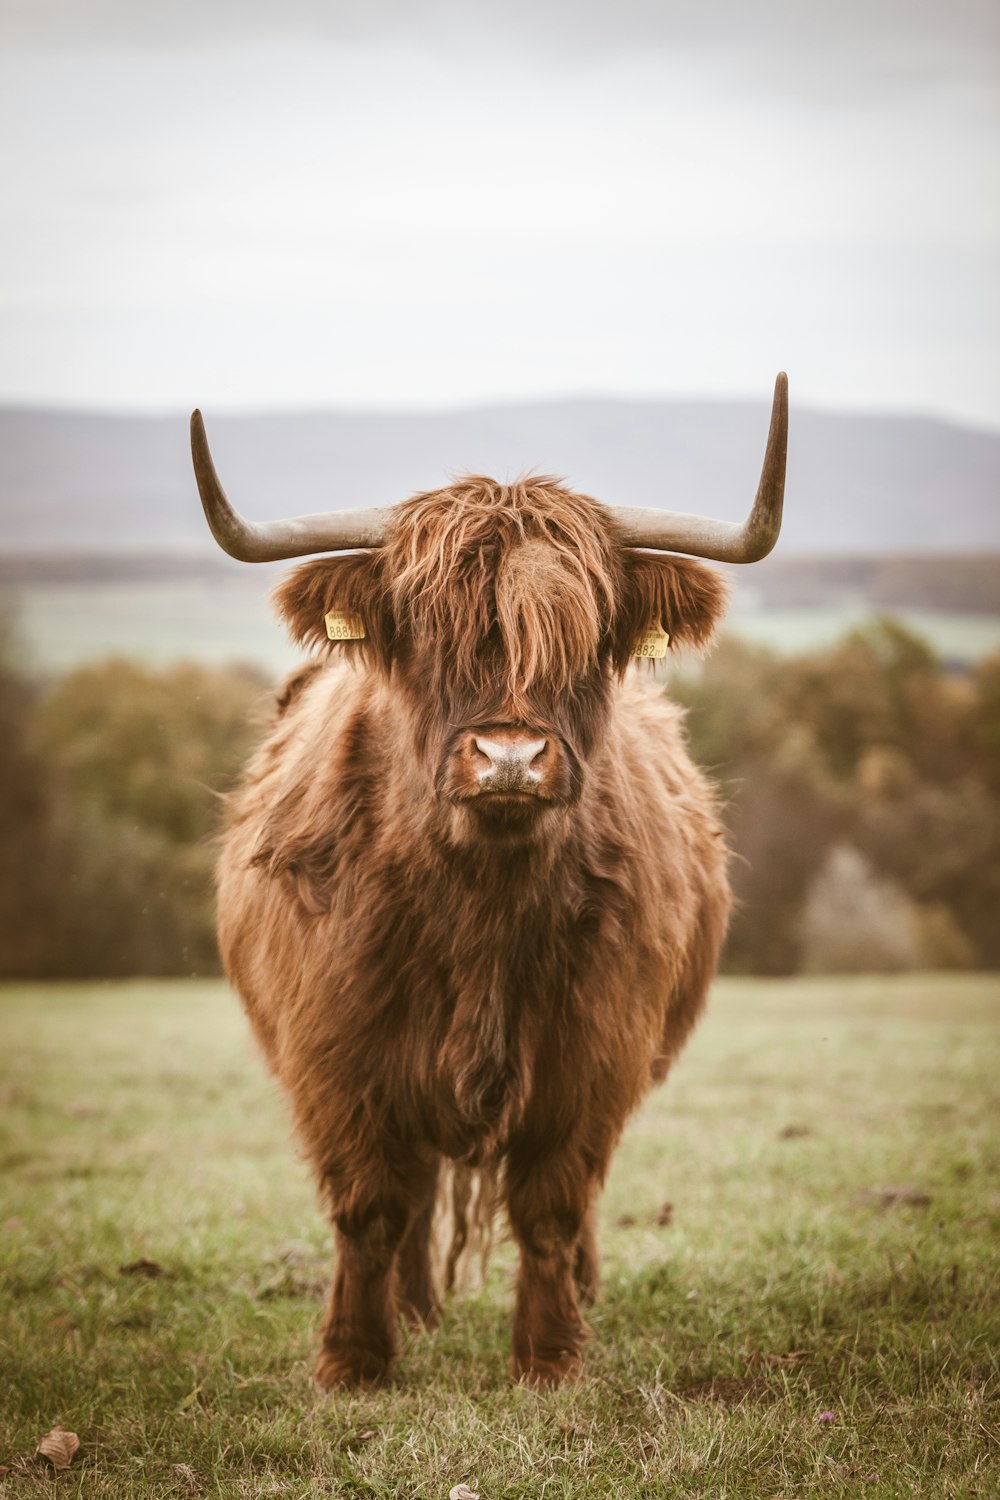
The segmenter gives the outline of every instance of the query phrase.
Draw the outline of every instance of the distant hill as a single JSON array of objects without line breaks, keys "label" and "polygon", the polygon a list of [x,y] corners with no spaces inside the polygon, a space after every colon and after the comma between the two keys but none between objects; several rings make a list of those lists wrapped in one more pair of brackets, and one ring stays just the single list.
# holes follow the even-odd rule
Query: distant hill
[{"label": "distant hill", "polygon": [[[782,549],[752,568],[726,566],[741,611],[823,609],[848,605],[889,613],[916,609],[1000,618],[1000,552],[973,553],[787,556]],[[292,564],[280,563],[251,568],[234,563],[218,550],[181,552],[152,547],[141,551],[93,553],[44,551],[0,555],[0,592],[28,588],[68,588],[185,584],[244,591],[258,597]]]},{"label": "distant hill", "polygon": [[[445,482],[449,474],[469,469],[508,478],[530,470],[557,474],[608,503],[658,505],[737,518],[747,509],[755,489],[766,436],[767,403],[587,400],[490,407],[441,413],[324,413],[227,417],[204,412],[220,472],[232,500],[251,518],[390,502]],[[793,396],[785,524],[780,557],[1000,552],[1000,434],[922,418],[841,415],[800,409]],[[186,415],[153,418],[0,408],[0,513],[5,554],[138,553],[203,557],[214,552],[198,503],[190,468]]]}]

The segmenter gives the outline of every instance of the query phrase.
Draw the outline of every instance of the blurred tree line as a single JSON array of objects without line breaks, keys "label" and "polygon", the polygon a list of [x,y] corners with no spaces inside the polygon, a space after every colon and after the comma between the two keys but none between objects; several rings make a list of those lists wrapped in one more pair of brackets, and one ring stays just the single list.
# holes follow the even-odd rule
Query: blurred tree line
[{"label": "blurred tree line", "polygon": [[[670,692],[687,706],[693,752],[719,783],[735,857],[732,870],[738,901],[725,960],[730,971],[761,974],[1000,965],[1000,655],[967,674],[945,673],[926,645],[890,621],[879,621],[826,651],[781,658],[731,637],[702,665],[675,674]],[[213,843],[220,795],[233,784],[254,743],[271,695],[265,678],[253,668],[182,664],[160,671],[118,659],[81,667],[43,685],[28,680],[9,665],[13,653],[0,653],[0,974],[12,978],[217,973],[212,894]]]},{"label": "blurred tree line", "polygon": [[268,702],[267,679],[250,667],[218,669],[185,663],[160,671],[115,659],[79,668],[40,688],[0,661],[0,972],[7,977],[88,977],[216,973],[219,967],[214,935],[212,875],[219,794],[233,784],[258,732],[259,709]]},{"label": "blurred tree line", "polygon": [[699,672],[680,677],[671,692],[688,707],[693,752],[720,783],[726,803],[737,905],[725,957],[730,971],[761,974],[1000,966],[1000,656],[990,657],[969,673],[945,672],[925,643],[886,618],[850,635],[834,648],[793,658],[779,657],[735,639],[725,640]]}]

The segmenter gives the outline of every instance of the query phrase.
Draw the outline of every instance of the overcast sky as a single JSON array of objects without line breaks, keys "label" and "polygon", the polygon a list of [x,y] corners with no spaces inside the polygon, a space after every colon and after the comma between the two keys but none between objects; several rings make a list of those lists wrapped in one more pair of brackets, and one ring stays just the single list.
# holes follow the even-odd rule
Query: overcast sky
[{"label": "overcast sky", "polygon": [[776,369],[788,369],[794,400],[837,408],[928,413],[1000,427],[1000,51],[995,0],[842,0],[820,6],[803,1],[509,0],[502,5],[426,0],[1,0],[0,400],[134,410],[435,406],[572,394],[768,396]]}]

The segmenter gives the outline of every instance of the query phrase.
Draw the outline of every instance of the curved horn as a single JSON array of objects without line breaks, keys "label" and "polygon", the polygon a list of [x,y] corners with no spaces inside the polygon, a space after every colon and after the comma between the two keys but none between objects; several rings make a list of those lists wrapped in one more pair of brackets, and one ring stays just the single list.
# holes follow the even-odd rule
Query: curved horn
[{"label": "curved horn", "polygon": [[786,375],[783,371],[776,378],[769,434],[759,485],[751,512],[742,524],[648,508],[614,508],[614,513],[622,528],[622,538],[626,545],[689,554],[721,562],[744,563],[759,561],[772,550],[780,531],[786,462],[788,404]]},{"label": "curved horn", "polygon": [[382,546],[391,513],[389,509],[377,509],[324,513],[261,523],[248,522],[232,507],[218,478],[211,455],[200,410],[194,410],[191,419],[191,448],[196,479],[208,525],[221,548],[232,556],[246,562],[278,561],[311,553]]}]

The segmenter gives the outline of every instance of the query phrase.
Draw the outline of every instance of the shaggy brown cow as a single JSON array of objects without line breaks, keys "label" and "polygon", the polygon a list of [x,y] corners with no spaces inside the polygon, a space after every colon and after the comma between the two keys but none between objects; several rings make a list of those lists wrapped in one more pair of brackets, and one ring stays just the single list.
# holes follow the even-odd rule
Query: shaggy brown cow
[{"label": "shaggy brown cow", "polygon": [[209,524],[226,550],[252,561],[362,544],[365,548],[301,565],[278,590],[278,606],[297,638],[326,652],[286,684],[273,725],[231,804],[218,870],[220,949],[270,1063],[285,1087],[332,1216],[339,1253],[316,1378],[325,1386],[379,1381],[390,1367],[398,1311],[431,1323],[438,1311],[428,1244],[443,1160],[496,1169],[520,1256],[512,1349],[516,1376],[545,1384],[577,1372],[586,1328],[578,1308],[597,1288],[594,1202],[627,1115],[675,1058],[703,1007],[730,908],[725,850],[712,793],[687,756],[680,715],[655,683],[629,670],[637,644],[652,628],[681,646],[706,643],[725,602],[721,580],[695,560],[636,548],[657,546],[744,562],[769,551],[780,523],[786,420],[785,378],[779,376],[765,466],[754,510],[744,527],[657,512],[614,512],[545,478],[505,486],[476,476],[382,512],[307,518],[252,527],[230,509],[216,477],[198,413],[192,425],[196,470]]}]

